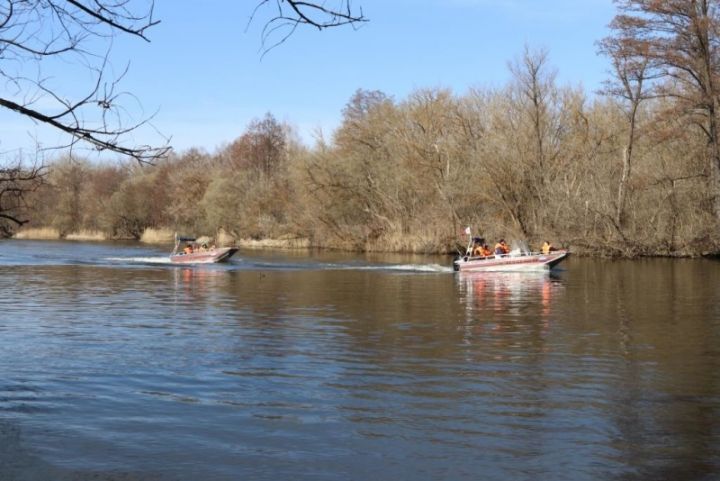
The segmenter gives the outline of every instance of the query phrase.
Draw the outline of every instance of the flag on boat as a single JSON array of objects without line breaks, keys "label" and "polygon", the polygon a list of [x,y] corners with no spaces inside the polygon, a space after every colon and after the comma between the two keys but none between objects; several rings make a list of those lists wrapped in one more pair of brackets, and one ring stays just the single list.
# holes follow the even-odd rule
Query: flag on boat
[{"label": "flag on boat", "polygon": [[470,235],[471,234],[471,230],[469,226],[465,228],[465,233],[466,235]]}]

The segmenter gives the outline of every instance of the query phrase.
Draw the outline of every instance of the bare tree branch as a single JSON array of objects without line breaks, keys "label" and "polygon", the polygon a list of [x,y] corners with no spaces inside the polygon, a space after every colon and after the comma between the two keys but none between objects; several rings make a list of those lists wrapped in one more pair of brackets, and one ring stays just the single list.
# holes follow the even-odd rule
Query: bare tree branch
[{"label": "bare tree branch", "polygon": [[9,236],[15,228],[27,223],[28,207],[26,201],[26,195],[38,189],[45,182],[46,168],[43,163],[36,163],[29,167],[24,167],[20,159],[12,165],[0,166],[0,236]]},{"label": "bare tree branch", "polygon": [[[70,4],[75,6],[79,9],[97,20],[123,32],[138,36],[146,41],[150,41],[145,35],[145,30],[160,23],[160,20],[153,20],[153,12],[154,6],[152,3],[149,11],[146,16],[138,16],[130,15],[125,8],[126,0],[106,7],[101,1],[95,1],[97,11],[92,10],[81,2],[73,0],[65,0]],[[142,26],[135,26],[131,23],[138,21],[142,22]],[[122,21],[128,21],[132,24],[123,24]]]},{"label": "bare tree branch", "polygon": [[[160,22],[153,18],[154,0],[135,1],[131,0],[0,0],[0,75],[13,88],[0,95],[0,107],[70,135],[70,141],[64,147],[86,144],[97,150],[112,152],[135,159],[140,163],[150,163],[167,154],[170,148],[166,143],[160,146],[132,145],[128,135],[144,127],[153,128],[136,99],[131,99],[135,106],[131,111],[126,103],[130,94],[117,91],[119,83],[128,69],[110,79],[109,49],[116,35],[131,35],[147,41],[146,31]],[[57,81],[52,74],[46,74],[58,61],[88,72],[92,75],[84,93],[66,82]]]},{"label": "bare tree branch", "polygon": [[357,26],[368,21],[364,15],[361,7],[355,10],[351,0],[336,0],[333,6],[328,6],[328,1],[319,1],[313,2],[298,0],[260,0],[257,4],[251,15],[248,25],[252,22],[261,10],[266,7],[272,7],[274,12],[266,22],[261,34],[261,48],[263,55],[286,41],[296,31],[299,26],[310,26],[320,30],[347,25]]}]

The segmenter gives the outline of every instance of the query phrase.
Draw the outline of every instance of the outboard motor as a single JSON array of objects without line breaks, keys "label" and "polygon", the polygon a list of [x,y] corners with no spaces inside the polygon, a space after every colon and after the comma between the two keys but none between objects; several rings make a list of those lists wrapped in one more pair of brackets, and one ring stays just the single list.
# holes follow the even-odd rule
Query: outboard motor
[{"label": "outboard motor", "polygon": [[460,270],[459,263],[460,260],[464,260],[467,261],[468,257],[467,255],[463,256],[459,253],[455,255],[453,262],[453,270],[457,272],[458,271]]}]

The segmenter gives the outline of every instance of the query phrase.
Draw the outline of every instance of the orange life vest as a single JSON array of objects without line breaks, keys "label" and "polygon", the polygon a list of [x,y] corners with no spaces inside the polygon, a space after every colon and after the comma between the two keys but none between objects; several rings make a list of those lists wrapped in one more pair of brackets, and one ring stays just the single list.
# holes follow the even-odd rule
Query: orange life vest
[{"label": "orange life vest", "polygon": [[496,255],[499,254],[508,254],[510,251],[509,246],[506,245],[508,244],[497,242],[499,243],[496,243],[494,251]]}]

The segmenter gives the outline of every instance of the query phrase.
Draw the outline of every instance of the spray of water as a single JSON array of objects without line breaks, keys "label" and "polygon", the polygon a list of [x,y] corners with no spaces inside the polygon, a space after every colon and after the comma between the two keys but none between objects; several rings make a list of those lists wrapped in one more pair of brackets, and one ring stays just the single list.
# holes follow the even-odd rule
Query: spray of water
[{"label": "spray of water", "polygon": [[527,242],[524,240],[511,239],[510,245],[512,248],[511,255],[526,255],[531,253],[530,249]]}]

